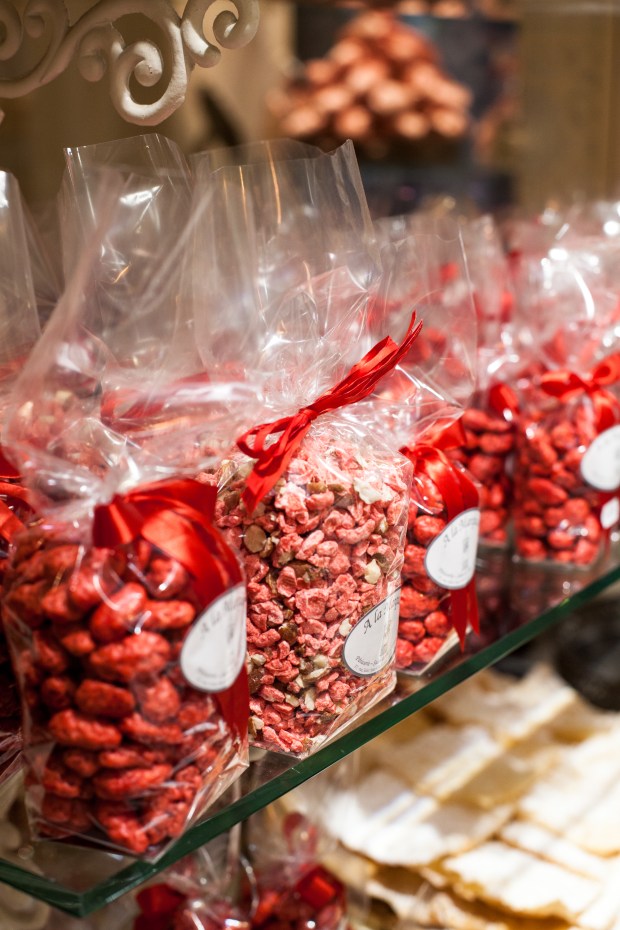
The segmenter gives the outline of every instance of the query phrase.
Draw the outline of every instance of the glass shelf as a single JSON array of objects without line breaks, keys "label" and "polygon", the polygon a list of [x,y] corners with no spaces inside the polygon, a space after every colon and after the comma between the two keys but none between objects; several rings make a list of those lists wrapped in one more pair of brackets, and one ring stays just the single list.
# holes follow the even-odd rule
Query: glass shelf
[{"label": "glass shelf", "polygon": [[[313,755],[301,761],[280,754],[259,752],[242,778],[221,798],[217,805],[154,864],[95,851],[63,843],[39,842],[21,851],[24,869],[0,859],[0,880],[77,916],[86,916],[158,874],[162,870],[352,752],[475,673],[491,665],[537,636],[620,580],[620,553],[614,552],[603,566],[567,573],[565,568],[545,568],[514,563],[500,552],[490,552],[479,557],[478,589],[481,612],[481,635],[470,636],[465,652],[453,651],[429,672],[416,678],[401,676],[396,692],[368,712]],[[39,874],[25,870],[34,866]]]}]

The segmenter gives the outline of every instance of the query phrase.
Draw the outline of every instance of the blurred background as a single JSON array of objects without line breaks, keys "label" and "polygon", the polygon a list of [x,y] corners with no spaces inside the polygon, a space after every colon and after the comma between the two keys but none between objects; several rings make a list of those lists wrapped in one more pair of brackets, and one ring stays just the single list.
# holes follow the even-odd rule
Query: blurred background
[{"label": "blurred background", "polygon": [[[404,212],[441,193],[458,199],[466,210],[540,209],[550,203],[620,195],[620,8],[619,0],[401,0],[397,3],[262,0],[259,33],[247,48],[226,53],[216,68],[194,70],[185,105],[158,127],[148,130],[125,123],[111,105],[105,78],[96,84],[83,80],[74,62],[58,79],[19,100],[1,100],[5,116],[0,131],[0,166],[16,174],[31,205],[43,203],[54,195],[61,179],[63,146],[84,144],[157,130],[177,141],[187,153],[206,148],[281,136],[297,137],[328,149],[351,137],[355,142],[372,210],[378,215]],[[127,16],[115,23],[126,39],[151,35],[165,51],[165,42],[142,16]],[[90,6],[88,0],[66,0],[72,22]],[[0,61],[0,79],[11,73]]]}]

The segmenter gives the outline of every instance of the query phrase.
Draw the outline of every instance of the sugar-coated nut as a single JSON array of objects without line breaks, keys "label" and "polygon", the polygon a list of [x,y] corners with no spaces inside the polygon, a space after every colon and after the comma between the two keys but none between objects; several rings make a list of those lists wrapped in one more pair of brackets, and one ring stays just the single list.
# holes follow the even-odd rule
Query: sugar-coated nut
[{"label": "sugar-coated nut", "polygon": [[43,798],[41,806],[42,817],[53,824],[61,827],[70,833],[79,833],[88,831],[92,824],[90,816],[90,804],[86,801],[79,799],[68,799],[47,792]]},{"label": "sugar-coated nut", "polygon": [[152,723],[136,712],[120,720],[119,726],[123,734],[133,741],[150,745],[175,745],[183,742],[183,732],[178,724],[171,724],[161,725]]},{"label": "sugar-coated nut", "polygon": [[50,676],[41,683],[40,692],[43,701],[51,710],[62,710],[72,705],[76,687],[72,679],[67,676]]},{"label": "sugar-coated nut", "polygon": [[429,634],[434,637],[446,637],[451,629],[451,623],[449,618],[445,612],[441,611],[433,611],[427,615],[424,621],[424,625]]},{"label": "sugar-coated nut", "polygon": [[114,769],[135,768],[148,768],[154,764],[159,764],[166,761],[166,750],[148,749],[138,744],[125,744],[116,749],[104,750],[97,755],[97,767]]},{"label": "sugar-coated nut", "polygon": [[62,745],[95,750],[115,747],[121,743],[121,734],[116,726],[71,709],[65,709],[52,716],[49,722],[49,730],[53,738]]},{"label": "sugar-coated nut", "polygon": [[75,657],[82,657],[88,655],[96,649],[96,644],[88,630],[84,628],[79,624],[68,624],[54,629],[54,634],[65,650]]},{"label": "sugar-coated nut", "polygon": [[79,798],[88,796],[83,778],[66,766],[61,760],[50,758],[47,763],[42,776],[42,785],[47,792],[63,798]]},{"label": "sugar-coated nut", "polygon": [[150,844],[149,838],[143,828],[139,818],[133,811],[121,802],[107,801],[101,800],[95,807],[95,819],[101,826],[111,841],[121,847],[139,855],[146,852]]},{"label": "sugar-coated nut", "polygon": [[439,534],[446,527],[446,520],[438,517],[423,515],[418,517],[414,520],[412,528],[413,534],[417,542],[422,546],[427,547]]},{"label": "sugar-coated nut", "polygon": [[90,631],[95,640],[101,643],[110,643],[123,639],[133,627],[140,616],[143,612],[147,602],[147,595],[142,585],[134,582],[129,582],[118,591],[110,596],[95,610],[90,619],[89,624]]},{"label": "sugar-coated nut", "polygon": [[189,583],[189,575],[187,571],[178,561],[160,556],[151,559],[146,578],[149,590],[155,598],[160,599],[176,598],[186,589]]},{"label": "sugar-coated nut", "polygon": [[90,655],[89,660],[93,671],[102,678],[127,682],[148,674],[156,674],[164,669],[171,656],[171,648],[168,642],[157,633],[142,632],[138,635],[129,635],[119,642],[111,643],[98,649]]},{"label": "sugar-coated nut", "polygon": [[74,771],[83,778],[90,778],[98,770],[99,766],[96,753],[91,751],[80,749],[66,749],[62,755],[62,760],[66,767]]},{"label": "sugar-coated nut", "polygon": [[41,601],[41,607],[46,616],[57,623],[73,623],[81,618],[82,611],[69,601],[68,594],[68,586],[64,582],[51,588],[44,596]]},{"label": "sugar-coated nut", "polygon": [[551,506],[562,504],[566,502],[568,498],[568,493],[563,488],[559,487],[551,481],[543,478],[531,478],[526,485],[526,493],[532,494],[536,498],[544,505]]},{"label": "sugar-coated nut", "polygon": [[50,631],[44,630],[36,630],[33,634],[33,641],[34,657],[37,664],[53,675],[57,675],[67,670],[69,666],[69,656]]},{"label": "sugar-coated nut", "polygon": [[84,713],[115,718],[121,718],[132,712],[135,707],[135,700],[130,691],[111,684],[93,679],[85,679],[79,686],[75,694],[75,702],[78,708]]},{"label": "sugar-coated nut", "polygon": [[43,597],[49,588],[48,580],[40,580],[31,584],[22,583],[15,586],[5,595],[3,609],[4,615],[23,623],[32,628],[40,627],[44,620],[44,616],[41,604]]},{"label": "sugar-coated nut", "polygon": [[140,711],[144,717],[155,723],[162,723],[175,717],[180,708],[181,702],[179,694],[170,680],[164,676],[151,685],[137,685],[136,690]]},{"label": "sugar-coated nut", "polygon": [[127,798],[139,797],[150,790],[163,784],[171,774],[173,767],[169,764],[152,765],[149,769],[140,768],[100,771],[93,779],[93,784],[96,795],[105,800],[123,800]]},{"label": "sugar-coated nut", "polygon": [[397,639],[395,656],[396,666],[399,669],[405,669],[413,664],[414,650],[414,645],[406,639],[400,637]]},{"label": "sugar-coated nut", "polygon": [[439,607],[440,602],[439,598],[425,595],[408,586],[404,586],[401,592],[400,609],[400,617],[407,619],[422,618]]},{"label": "sugar-coated nut", "polygon": [[162,601],[147,601],[144,608],[143,629],[160,631],[184,629],[195,619],[196,611],[192,604],[186,601],[176,600],[166,600]]}]

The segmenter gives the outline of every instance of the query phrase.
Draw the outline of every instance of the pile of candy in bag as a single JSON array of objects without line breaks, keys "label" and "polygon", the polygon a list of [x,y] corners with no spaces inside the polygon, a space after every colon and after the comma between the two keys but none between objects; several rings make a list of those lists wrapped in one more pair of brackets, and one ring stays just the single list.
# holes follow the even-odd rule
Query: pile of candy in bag
[{"label": "pile of candy in bag", "polygon": [[[0,756],[4,777],[22,769],[33,838],[82,840],[112,852],[157,859],[248,767],[249,746],[304,758],[393,691],[398,677],[427,675],[443,658],[480,641],[475,567],[483,545],[517,563],[569,567],[594,566],[606,553],[618,519],[620,408],[618,236],[606,235],[604,218],[576,211],[542,235],[538,223],[500,231],[490,217],[414,215],[372,221],[351,144],[327,153],[296,142],[264,143],[186,158],[161,135],[70,149],[58,206],[64,288],[51,315],[49,289],[38,288],[23,256],[34,246],[11,178],[1,233],[14,247],[2,277],[3,303],[1,514],[4,644],[0,654],[8,698],[0,716],[17,724]],[[263,928],[277,928],[264,904]]]}]

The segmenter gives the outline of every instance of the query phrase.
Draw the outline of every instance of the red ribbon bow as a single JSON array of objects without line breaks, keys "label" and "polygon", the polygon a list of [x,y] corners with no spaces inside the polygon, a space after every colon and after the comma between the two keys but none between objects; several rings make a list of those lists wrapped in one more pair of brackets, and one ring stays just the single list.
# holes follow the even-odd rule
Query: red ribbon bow
[{"label": "red ribbon bow", "polygon": [[[479,506],[479,495],[477,487],[465,471],[460,468],[447,457],[444,451],[461,444],[464,433],[462,425],[459,421],[439,434],[433,444],[419,444],[412,448],[404,447],[401,451],[412,463],[416,472],[424,474],[436,485],[444,500],[449,522],[465,511]],[[473,577],[464,588],[450,591],[452,625],[458,633],[461,648],[464,648],[467,630],[469,624],[477,634],[479,630],[479,615],[475,582]]]},{"label": "red ribbon bow", "polygon": [[164,883],[161,883],[145,888],[136,895],[136,901],[141,911],[134,921],[134,930],[171,930],[173,917],[186,900],[184,895]]},{"label": "red ribbon bow", "polygon": [[[195,590],[205,606],[236,584],[242,583],[243,577],[236,557],[212,523],[217,493],[216,487],[200,483],[189,477],[157,482],[114,497],[110,503],[97,506],[95,510],[92,536],[95,546],[110,548],[134,543],[141,537],[182,564],[193,577]],[[247,685],[244,667],[234,684],[228,689],[216,695],[224,716],[231,727],[241,735],[246,731],[248,718]]]},{"label": "red ribbon bow", "polygon": [[[416,315],[414,311],[407,333],[399,346],[388,336],[371,349],[361,360],[352,367],[347,376],[309,405],[300,409],[296,414],[268,423],[257,426],[243,434],[236,442],[240,450],[250,457],[257,460],[247,480],[242,498],[249,513],[253,512],[258,503],[275,485],[289,464],[315,419],[322,414],[360,401],[370,395],[382,377],[389,373],[411,348],[422,327],[422,323],[416,324]],[[276,442],[266,447],[268,437],[280,433]]]},{"label": "red ribbon bow", "polygon": [[620,405],[616,397],[604,388],[620,382],[620,353],[614,353],[596,365],[589,375],[581,376],[571,371],[563,370],[545,373],[540,380],[542,391],[561,400],[566,400],[585,392],[592,399],[596,421],[597,429],[599,433],[618,423],[620,419]]}]

